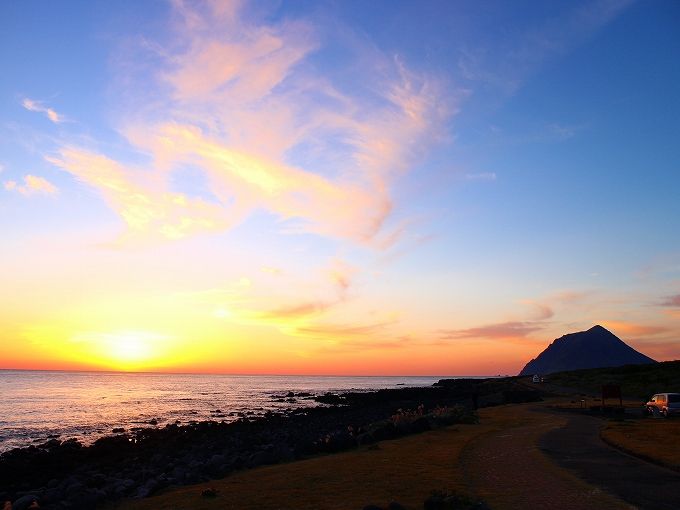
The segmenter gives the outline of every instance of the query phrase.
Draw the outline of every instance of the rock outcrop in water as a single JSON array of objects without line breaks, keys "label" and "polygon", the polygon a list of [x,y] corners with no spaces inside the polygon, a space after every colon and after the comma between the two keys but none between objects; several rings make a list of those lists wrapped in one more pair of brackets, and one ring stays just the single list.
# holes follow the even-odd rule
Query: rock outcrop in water
[{"label": "rock outcrop in water", "polygon": [[593,368],[613,367],[634,364],[656,363],[656,361],[635,350],[601,325],[597,325],[587,330],[565,335],[555,340],[542,352],[536,358],[531,360],[518,375],[546,374],[563,371]]}]

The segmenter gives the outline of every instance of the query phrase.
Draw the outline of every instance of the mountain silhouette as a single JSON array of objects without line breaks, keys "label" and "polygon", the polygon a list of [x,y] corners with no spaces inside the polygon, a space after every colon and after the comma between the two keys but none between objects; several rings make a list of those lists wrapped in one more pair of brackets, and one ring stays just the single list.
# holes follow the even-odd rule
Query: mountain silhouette
[{"label": "mountain silhouette", "polygon": [[656,363],[656,361],[635,350],[601,325],[597,325],[587,330],[565,335],[555,340],[542,352],[534,359],[527,363],[519,375],[545,374],[562,371],[592,368],[610,367],[634,364]]}]

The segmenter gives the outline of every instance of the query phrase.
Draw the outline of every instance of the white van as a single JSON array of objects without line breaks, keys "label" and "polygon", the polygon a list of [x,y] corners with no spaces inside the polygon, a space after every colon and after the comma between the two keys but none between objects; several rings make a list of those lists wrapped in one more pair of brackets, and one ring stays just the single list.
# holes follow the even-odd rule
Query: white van
[{"label": "white van", "polygon": [[680,393],[660,393],[652,396],[649,401],[645,404],[646,408],[646,412],[650,415],[654,415],[658,413],[665,417],[677,414],[680,414]]}]

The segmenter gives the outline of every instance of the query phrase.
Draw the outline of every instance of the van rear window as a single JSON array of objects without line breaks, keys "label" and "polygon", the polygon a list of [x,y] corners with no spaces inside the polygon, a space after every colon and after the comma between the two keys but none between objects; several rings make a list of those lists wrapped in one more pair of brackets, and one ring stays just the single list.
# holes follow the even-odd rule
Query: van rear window
[{"label": "van rear window", "polygon": [[678,394],[671,394],[669,395],[668,396],[668,403],[679,403],[680,401],[680,395]]}]

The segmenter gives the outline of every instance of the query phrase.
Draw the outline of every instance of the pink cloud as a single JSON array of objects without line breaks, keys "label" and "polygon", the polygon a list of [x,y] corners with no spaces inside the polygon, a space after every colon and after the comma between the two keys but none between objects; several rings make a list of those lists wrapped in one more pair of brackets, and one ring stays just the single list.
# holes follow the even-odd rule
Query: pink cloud
[{"label": "pink cloud", "polygon": [[[320,338],[338,338],[342,340],[348,337],[361,336],[359,337],[369,336],[383,330],[387,327],[393,325],[393,321],[384,323],[362,324],[358,325],[354,324],[318,324],[297,328],[296,333],[300,336],[306,336]],[[379,346],[380,343],[375,344],[369,340],[361,344]],[[393,341],[388,343],[393,346]]]},{"label": "pink cloud", "polygon": [[546,320],[552,318],[555,314],[553,308],[547,304],[531,300],[523,300],[522,303],[527,305],[533,308],[534,312],[533,316],[533,320]]},{"label": "pink cloud", "polygon": [[[402,61],[371,50],[360,81],[354,84],[363,90],[341,90],[326,73],[314,68],[307,58],[319,49],[319,38],[304,21],[286,21],[274,24],[254,21],[243,14],[241,5],[216,2],[193,4],[177,1],[173,5],[179,20],[170,42],[157,52],[163,64],[154,71],[158,89],[155,98],[121,118],[124,134],[134,148],[152,157],[147,168],[130,171],[128,164],[95,152],[66,148],[52,161],[101,193],[105,200],[138,234],[162,232],[161,238],[177,238],[200,232],[227,230],[260,209],[274,214],[281,233],[309,233],[379,247],[398,233],[384,233],[384,224],[394,207],[390,186],[437,138],[444,120],[454,112],[438,80],[410,72]],[[207,202],[168,192],[175,171],[188,165],[200,169],[216,201]],[[84,159],[96,164],[98,176],[83,165]],[[143,181],[153,175],[153,187]]]},{"label": "pink cloud", "polygon": [[661,361],[675,360],[680,359],[680,346],[676,339],[669,339],[666,341],[641,341],[635,343],[635,348],[656,360]]},{"label": "pink cloud", "polygon": [[447,330],[441,331],[440,336],[443,339],[475,338],[496,339],[502,339],[523,338],[537,331],[544,329],[543,325],[533,322],[504,322],[478,327],[465,329]]},{"label": "pink cloud", "polygon": [[20,184],[13,180],[7,181],[4,184],[5,189],[9,191],[15,191],[25,196],[30,196],[38,194],[47,195],[58,194],[58,188],[43,177],[34,176],[29,174],[23,177],[23,184]]},{"label": "pink cloud", "polygon": [[614,331],[619,335],[624,335],[638,337],[651,336],[660,334],[669,331],[668,327],[662,326],[651,325],[634,323],[625,321],[602,321],[602,323],[605,327]]},{"label": "pink cloud", "polygon": [[56,112],[56,111],[43,105],[42,102],[34,100],[28,98],[22,99],[22,106],[27,110],[34,112],[42,113],[52,122],[56,124],[60,123],[64,121],[64,117]]},{"label": "pink cloud", "polygon": [[229,214],[229,210],[199,199],[190,198],[183,194],[170,192],[165,185],[154,180],[153,175],[146,175],[142,178],[133,176],[145,173],[138,170],[134,171],[104,156],[75,148],[65,148],[60,151],[59,156],[51,156],[46,159],[53,164],[67,171],[80,181],[95,188],[112,209],[117,212],[129,227],[132,233],[149,233],[160,238],[177,239],[198,231],[224,230],[238,213]]},{"label": "pink cloud", "polygon": [[660,302],[660,306],[667,307],[680,307],[680,294],[675,295],[669,296],[665,298]]}]

